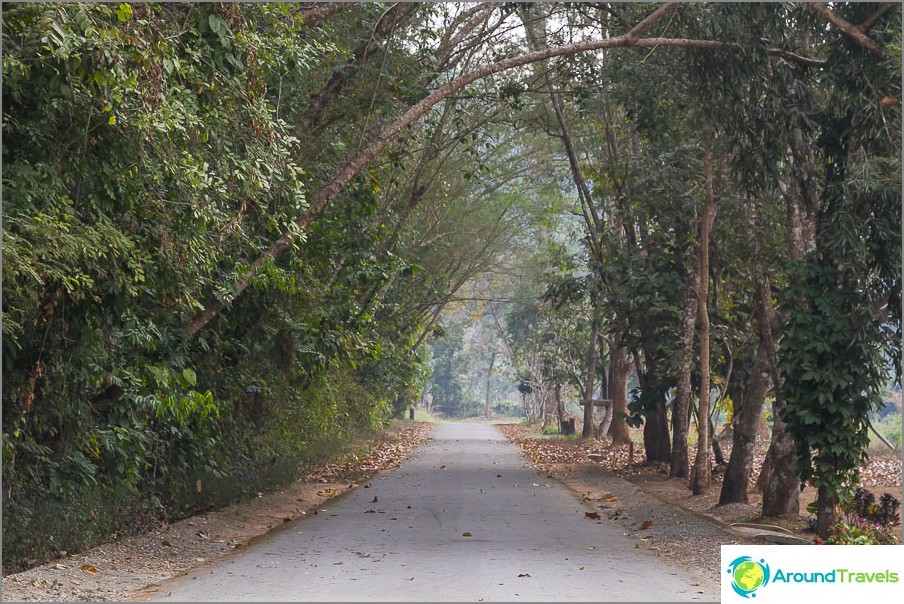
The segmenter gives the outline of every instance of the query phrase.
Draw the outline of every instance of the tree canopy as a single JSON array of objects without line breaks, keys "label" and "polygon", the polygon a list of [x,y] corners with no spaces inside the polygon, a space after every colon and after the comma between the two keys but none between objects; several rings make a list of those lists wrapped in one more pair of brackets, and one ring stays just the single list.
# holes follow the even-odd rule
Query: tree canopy
[{"label": "tree canopy", "polygon": [[[819,486],[823,529],[838,498],[846,497],[864,450],[868,418],[888,380],[901,380],[901,9],[892,4],[412,3],[321,3],[6,3],[3,7],[3,502],[5,550],[11,563],[95,539],[65,526],[88,522],[101,535],[137,527],[137,516],[177,515],[289,479],[301,465],[406,411],[428,388],[448,404],[464,389],[489,410],[492,389],[520,384],[534,415],[550,418],[564,391],[582,399],[611,398],[610,434],[623,439],[627,425],[643,425],[646,457],[672,464],[674,477],[709,476],[708,405],[762,405],[767,391],[774,397],[772,471],[763,511],[793,509],[801,479]],[[461,347],[479,351],[482,385],[459,384]],[[124,501],[122,516],[77,516],[112,493]],[[449,319],[466,306],[482,327],[471,343]],[[699,430],[701,451],[693,465],[681,454],[693,423]],[[33,522],[53,509],[72,509],[36,531]],[[599,420],[587,404],[585,436]]]}]

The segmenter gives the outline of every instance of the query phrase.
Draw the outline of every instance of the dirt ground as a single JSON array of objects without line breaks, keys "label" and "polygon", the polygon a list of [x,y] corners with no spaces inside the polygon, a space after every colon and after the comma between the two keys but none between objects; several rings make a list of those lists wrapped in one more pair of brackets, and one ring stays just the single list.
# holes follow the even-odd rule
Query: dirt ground
[{"label": "dirt ground", "polygon": [[[165,526],[143,535],[114,542],[3,578],[3,601],[118,601],[134,599],[162,581],[199,568],[244,547],[274,527],[298,517],[321,513],[329,509],[329,500],[354,487],[368,488],[381,470],[394,467],[430,435],[430,423],[408,423],[376,445],[368,455],[344,464],[323,466],[285,488],[227,508]],[[667,480],[667,468],[640,464],[643,450],[636,446],[631,460],[628,447],[612,447],[595,440],[538,439],[534,431],[519,425],[499,425],[500,431],[521,447],[526,457],[541,471],[563,482],[599,510],[600,520],[616,522],[643,547],[682,566],[712,570],[713,580],[718,581],[719,545],[745,542],[743,537],[734,538],[729,526],[732,522],[756,522],[760,496],[751,492],[751,503],[717,506],[721,475],[716,474],[710,495],[692,496],[684,481]],[[888,492],[901,497],[901,459],[882,458],[863,469],[864,484],[877,494]],[[806,539],[814,538],[807,528],[808,514],[773,522]],[[815,493],[805,491],[801,498],[802,507],[815,498]],[[763,448],[756,462],[761,463]]]},{"label": "dirt ground", "polygon": [[[527,457],[541,470],[547,471],[566,482],[579,480],[581,468],[596,466],[608,470],[629,481],[645,493],[669,504],[703,516],[726,527],[734,523],[766,524],[783,528],[800,538],[810,542],[815,541],[815,534],[809,528],[811,517],[804,508],[816,499],[816,490],[811,487],[805,488],[800,497],[801,513],[786,518],[761,520],[759,514],[762,496],[750,487],[748,504],[717,505],[724,475],[716,470],[709,494],[693,496],[686,480],[668,479],[668,466],[643,464],[643,448],[635,444],[632,460],[629,446],[614,446],[592,439],[586,441],[555,438],[537,438],[536,432],[522,426],[510,425],[500,427],[509,439],[519,444]],[[886,492],[902,499],[902,459],[891,456],[874,456],[861,470],[861,484],[878,496]],[[751,481],[759,474],[768,444],[765,440],[758,441]],[[721,443],[726,460],[730,455],[731,445],[730,441]],[[577,490],[591,490],[593,483],[574,485]],[[901,523],[896,526],[896,535],[901,541]],[[693,461],[695,450],[689,450],[689,458]]]}]

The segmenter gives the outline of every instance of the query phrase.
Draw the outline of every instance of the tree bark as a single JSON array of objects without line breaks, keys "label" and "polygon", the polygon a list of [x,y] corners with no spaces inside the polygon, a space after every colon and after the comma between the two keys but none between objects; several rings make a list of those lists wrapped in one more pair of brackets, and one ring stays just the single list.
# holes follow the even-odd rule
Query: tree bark
[{"label": "tree bark", "polygon": [[612,403],[613,417],[609,432],[614,444],[629,444],[630,436],[626,420],[627,412],[627,385],[630,368],[627,347],[621,344],[624,332],[618,332],[615,337],[612,348],[610,352],[611,358],[610,362],[613,369],[612,390]]},{"label": "tree bark", "polygon": [[656,357],[649,349],[645,349],[644,358],[646,365],[641,386],[656,402],[655,406],[644,414],[643,436],[645,453],[648,462],[656,462],[669,463],[671,459],[670,434],[664,398],[665,394],[662,384]]},{"label": "tree bark", "polygon": [[709,428],[710,400],[710,323],[708,311],[709,269],[709,255],[710,234],[717,209],[717,201],[714,193],[711,142],[707,141],[704,155],[704,175],[706,190],[706,197],[700,231],[700,278],[698,300],[698,310],[700,326],[700,370],[701,378],[698,411],[698,442],[692,482],[692,491],[694,495],[706,494],[711,486],[712,471],[710,458],[711,436]]},{"label": "tree bark", "polygon": [[748,485],[753,466],[755,442],[758,435],[769,381],[769,367],[767,341],[761,336],[742,401],[737,401],[732,423],[733,427],[733,447],[724,478],[719,503],[721,505],[732,503],[748,503]]},{"label": "tree bark", "polygon": [[646,417],[644,424],[644,440],[645,452],[648,462],[654,462],[669,463],[671,455],[669,430],[665,404],[655,406],[657,407]]},{"label": "tree bark", "polygon": [[855,41],[861,46],[877,57],[884,60],[889,58],[888,52],[877,43],[864,33],[864,31],[860,26],[856,26],[842,18],[832,11],[826,4],[818,3],[808,3],[809,6],[844,33]]},{"label": "tree bark", "polygon": [[[773,416],[773,429],[771,442],[767,457],[770,462],[768,466],[764,463],[765,483],[762,504],[762,516],[767,517],[779,517],[799,512],[800,480],[797,468],[796,445],[781,416],[785,407],[785,402],[781,394],[781,378],[778,368],[776,348],[770,327],[768,348],[770,369],[772,376],[774,391]],[[770,301],[766,309],[769,316],[768,325],[775,325],[774,310]]]},{"label": "tree bark", "polygon": [[831,492],[829,488],[825,486],[821,486],[818,490],[817,501],[817,517],[816,532],[820,537],[824,538],[828,537],[834,527],[835,517],[835,510],[837,502],[835,497]]},{"label": "tree bark", "polygon": [[557,383],[554,390],[554,394],[556,406],[556,415],[558,422],[559,432],[562,433],[564,429],[563,424],[565,417],[565,408],[561,393],[562,391],[562,385]]},{"label": "tree bark", "polygon": [[600,313],[595,304],[592,313],[590,340],[589,345],[586,377],[584,389],[584,410],[583,417],[582,438],[587,438],[593,435],[594,408],[593,399],[593,393],[595,385],[595,378],[598,361],[597,339],[598,335],[600,319]]},{"label": "tree bark", "polygon": [[491,355],[486,381],[485,400],[485,418],[489,421],[491,414],[491,383],[497,352],[495,349]]},{"label": "tree bark", "polygon": [[299,14],[302,18],[303,22],[306,27],[314,27],[326,19],[348,8],[350,4],[335,2],[318,2],[303,5],[292,14]]},{"label": "tree bark", "polygon": [[689,426],[688,415],[692,396],[691,377],[691,369],[693,358],[695,330],[698,312],[700,281],[700,241],[698,237],[698,243],[695,247],[691,270],[689,272],[685,288],[685,299],[684,314],[680,336],[680,343],[682,347],[679,378],[672,410],[672,446],[670,478],[687,478],[689,474],[688,439]]}]

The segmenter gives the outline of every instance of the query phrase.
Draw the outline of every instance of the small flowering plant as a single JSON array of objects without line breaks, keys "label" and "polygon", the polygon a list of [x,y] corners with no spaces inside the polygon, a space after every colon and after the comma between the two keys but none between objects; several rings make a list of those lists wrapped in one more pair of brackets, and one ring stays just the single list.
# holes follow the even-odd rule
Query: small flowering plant
[{"label": "small flowering plant", "polygon": [[817,539],[815,544],[842,545],[885,545],[898,543],[894,529],[900,520],[899,510],[900,502],[890,494],[885,493],[877,500],[874,494],[862,487],[856,489],[852,498],[842,505],[842,517],[836,523],[827,540]]},{"label": "small flowering plant", "polygon": [[883,526],[878,523],[871,523],[861,518],[857,518],[853,523],[837,522],[830,536],[824,541],[817,539],[816,544],[841,545],[884,545],[897,544],[897,540],[890,526]]}]

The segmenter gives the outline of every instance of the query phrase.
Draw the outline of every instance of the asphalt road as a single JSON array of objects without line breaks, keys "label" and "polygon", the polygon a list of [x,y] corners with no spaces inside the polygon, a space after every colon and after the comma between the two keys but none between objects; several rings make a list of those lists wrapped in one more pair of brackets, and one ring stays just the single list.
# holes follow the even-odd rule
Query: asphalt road
[{"label": "asphalt road", "polygon": [[163,584],[154,600],[163,601],[718,601],[718,586],[669,564],[641,549],[612,522],[597,523],[583,516],[588,510],[570,490],[528,467],[516,446],[507,442],[492,426],[480,424],[438,424],[428,442],[400,468],[378,475],[368,488],[361,487],[325,504],[318,514],[289,523],[219,563]]}]

